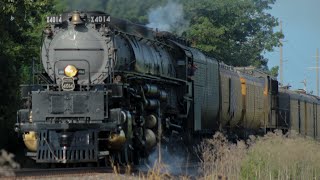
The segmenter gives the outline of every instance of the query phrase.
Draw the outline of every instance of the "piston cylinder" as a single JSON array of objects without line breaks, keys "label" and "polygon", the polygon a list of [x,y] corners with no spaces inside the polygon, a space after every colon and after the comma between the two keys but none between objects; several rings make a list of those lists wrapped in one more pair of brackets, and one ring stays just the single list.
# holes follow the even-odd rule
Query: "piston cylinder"
[{"label": "piston cylinder", "polygon": [[168,93],[166,91],[162,90],[161,90],[159,95],[159,99],[162,101],[167,101],[168,97]]},{"label": "piston cylinder", "polygon": [[146,108],[149,109],[156,109],[160,106],[160,102],[158,100],[154,99],[147,99],[145,103]]},{"label": "piston cylinder", "polygon": [[143,88],[146,96],[149,97],[155,97],[159,96],[160,91],[158,87],[159,86],[154,85],[146,84]]}]

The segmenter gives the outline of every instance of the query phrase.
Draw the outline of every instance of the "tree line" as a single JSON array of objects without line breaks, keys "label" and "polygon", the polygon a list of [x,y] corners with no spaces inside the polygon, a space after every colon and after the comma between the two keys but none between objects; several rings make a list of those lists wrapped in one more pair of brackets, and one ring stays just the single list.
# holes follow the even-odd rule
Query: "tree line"
[{"label": "tree line", "polygon": [[[46,25],[45,18],[48,15],[70,10],[95,10],[104,11],[113,16],[126,19],[136,23],[144,24],[148,24],[150,20],[150,14],[160,8],[166,6],[169,2],[177,4],[183,9],[183,17],[188,23],[186,29],[179,35],[191,41],[192,45],[213,57],[228,64],[236,66],[247,66],[252,65],[259,68],[268,69],[267,64],[267,60],[264,56],[265,52],[272,51],[276,47],[280,45],[279,39],[283,37],[283,34],[274,31],[274,27],[278,26],[278,20],[267,12],[275,2],[275,0],[157,0],[80,0],[76,1],[68,0],[0,0],[0,53],[0,148],[4,148],[13,149],[16,141],[12,141],[16,135],[12,129],[16,119],[16,112],[20,105],[19,94],[19,85],[23,83],[30,83],[30,77],[33,57],[39,62],[41,38],[42,31]],[[167,14],[169,18],[177,13],[173,10]],[[173,30],[173,33],[178,33],[179,28]],[[276,68],[272,70],[276,73]]]}]

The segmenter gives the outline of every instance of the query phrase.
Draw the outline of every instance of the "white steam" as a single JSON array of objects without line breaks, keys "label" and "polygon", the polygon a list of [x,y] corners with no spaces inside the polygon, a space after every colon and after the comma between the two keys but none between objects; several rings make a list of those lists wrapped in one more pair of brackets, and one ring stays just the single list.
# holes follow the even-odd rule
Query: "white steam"
[{"label": "white steam", "polygon": [[193,159],[196,158],[191,154],[186,151],[186,149],[175,150],[171,150],[171,151],[167,148],[163,146],[161,148],[161,167],[158,167],[157,164],[159,161],[159,146],[157,146],[155,150],[149,155],[148,160],[144,165],[137,167],[141,171],[147,171],[151,169],[149,168],[155,168],[158,170],[163,173],[168,173],[171,175],[179,175],[198,176],[199,174],[199,168],[197,160]]},{"label": "white steam", "polygon": [[176,33],[180,35],[187,29],[189,25],[189,21],[185,19],[184,14],[183,7],[182,5],[177,3],[170,0],[169,0],[167,4],[164,6],[149,10],[148,16],[149,24],[147,24],[147,28],[148,27],[159,30],[160,31],[165,31],[172,32]]}]

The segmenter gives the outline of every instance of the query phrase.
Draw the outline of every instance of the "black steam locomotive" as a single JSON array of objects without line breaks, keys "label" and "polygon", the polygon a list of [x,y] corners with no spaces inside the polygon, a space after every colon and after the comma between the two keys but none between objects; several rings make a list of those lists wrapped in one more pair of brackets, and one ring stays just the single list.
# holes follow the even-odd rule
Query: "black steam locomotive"
[{"label": "black steam locomotive", "polygon": [[38,74],[40,83],[22,87],[22,96],[25,102],[25,108],[18,111],[18,121],[15,129],[22,133],[24,142],[28,150],[27,155],[40,163],[67,163],[94,162],[111,157],[125,163],[129,163],[142,157],[147,157],[160,140],[173,141],[173,137],[187,141],[197,134],[211,134],[218,130],[251,132],[252,131],[265,131],[277,128],[287,130],[292,128],[306,135],[318,137],[318,122],[320,118],[319,100],[313,96],[278,88],[278,82],[266,74],[251,68],[236,68],[220,63],[216,60],[189,46],[188,42],[169,33],[154,31],[146,27],[112,17],[102,12],[81,12],[75,11],[47,17],[48,26],[44,29],[41,61],[45,72]]}]

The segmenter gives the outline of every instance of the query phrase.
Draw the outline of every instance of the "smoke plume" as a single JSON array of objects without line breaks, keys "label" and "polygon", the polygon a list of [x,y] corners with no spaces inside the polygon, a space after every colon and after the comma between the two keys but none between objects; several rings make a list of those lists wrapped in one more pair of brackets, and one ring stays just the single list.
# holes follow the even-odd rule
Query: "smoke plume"
[{"label": "smoke plume", "polygon": [[149,11],[148,16],[149,24],[147,24],[147,28],[148,27],[159,30],[160,31],[166,31],[176,33],[180,35],[187,29],[189,25],[189,21],[185,19],[184,14],[183,5],[177,3],[170,0],[169,0],[167,4],[164,6],[158,7]]}]

